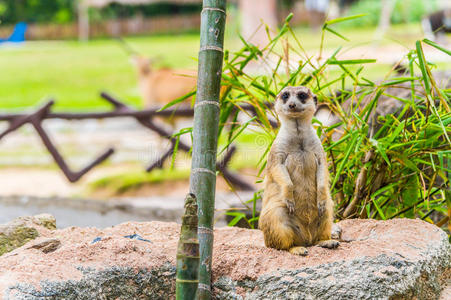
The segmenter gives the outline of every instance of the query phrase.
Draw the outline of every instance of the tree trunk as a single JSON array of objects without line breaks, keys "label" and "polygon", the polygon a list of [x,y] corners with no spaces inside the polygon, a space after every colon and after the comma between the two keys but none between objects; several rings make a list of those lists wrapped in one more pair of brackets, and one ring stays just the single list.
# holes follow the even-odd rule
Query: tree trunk
[{"label": "tree trunk", "polygon": [[199,224],[198,231],[200,251],[200,261],[198,295],[199,299],[211,299],[211,272],[213,237],[213,226],[216,172],[217,139],[220,107],[219,102],[220,87],[222,71],[224,34],[226,17],[225,11],[226,5],[226,0],[203,0],[203,8],[201,18],[200,46],[196,103],[194,110],[193,145],[193,150],[190,183],[190,190],[197,198],[199,209],[198,208]]},{"label": "tree trunk", "polygon": [[77,2],[78,8],[78,32],[79,40],[82,41],[87,41],[89,38],[90,26],[89,21],[88,6],[83,2],[85,1],[81,0]]},{"label": "tree trunk", "polygon": [[248,41],[256,45],[263,46],[269,41],[266,34],[265,25],[269,25],[267,26],[274,31],[277,27],[277,0],[239,0],[239,6],[241,18],[241,35]]},{"label": "tree trunk", "polygon": [[377,30],[377,36],[381,38],[382,38],[388,29],[389,29],[391,22],[390,23],[392,13],[395,5],[396,0],[382,0],[381,16],[380,17],[379,24]]}]

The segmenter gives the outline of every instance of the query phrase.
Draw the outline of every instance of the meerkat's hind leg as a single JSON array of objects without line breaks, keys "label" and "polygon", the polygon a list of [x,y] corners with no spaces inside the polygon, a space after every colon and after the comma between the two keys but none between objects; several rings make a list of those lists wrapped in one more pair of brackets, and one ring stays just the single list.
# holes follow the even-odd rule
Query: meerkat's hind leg
[{"label": "meerkat's hind leg", "polygon": [[[336,240],[333,239],[337,234],[335,231],[337,230],[334,226],[332,219],[332,217],[329,210],[321,221],[318,232],[318,242],[315,244],[323,248],[333,249],[337,248],[340,244],[340,242]],[[333,231],[335,233],[333,238],[332,235]],[[341,231],[340,227],[337,228]],[[342,232],[338,233],[339,236]]]},{"label": "meerkat's hind leg", "polygon": [[307,248],[301,246],[297,246],[289,249],[289,252],[292,254],[297,255],[304,256],[308,255],[308,251]]}]

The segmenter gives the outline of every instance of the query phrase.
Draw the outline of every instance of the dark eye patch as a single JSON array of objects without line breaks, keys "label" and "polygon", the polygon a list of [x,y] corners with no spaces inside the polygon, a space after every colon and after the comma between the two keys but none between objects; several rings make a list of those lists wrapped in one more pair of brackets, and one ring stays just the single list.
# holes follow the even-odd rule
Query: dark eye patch
[{"label": "dark eye patch", "polygon": [[289,99],[290,95],[288,92],[284,92],[281,96],[281,99],[285,102]]},{"label": "dark eye patch", "polygon": [[297,95],[298,99],[303,103],[305,103],[306,99],[307,100],[309,96],[306,92],[299,92]]}]

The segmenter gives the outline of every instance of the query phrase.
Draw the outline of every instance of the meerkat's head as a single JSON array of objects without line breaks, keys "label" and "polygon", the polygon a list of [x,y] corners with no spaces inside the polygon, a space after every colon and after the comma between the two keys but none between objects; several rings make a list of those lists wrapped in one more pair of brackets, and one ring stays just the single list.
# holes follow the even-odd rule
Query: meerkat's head
[{"label": "meerkat's head", "polygon": [[316,111],[317,97],[307,87],[301,86],[296,87],[290,86],[285,88],[277,95],[275,103],[275,110],[279,116],[291,119],[311,119]]}]

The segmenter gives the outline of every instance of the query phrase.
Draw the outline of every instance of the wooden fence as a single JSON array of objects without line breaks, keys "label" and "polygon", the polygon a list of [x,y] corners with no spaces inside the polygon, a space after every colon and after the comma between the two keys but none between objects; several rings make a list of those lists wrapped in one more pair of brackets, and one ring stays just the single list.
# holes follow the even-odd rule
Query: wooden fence
[{"label": "wooden fence", "polygon": [[[146,18],[139,16],[133,18],[123,19],[108,20],[101,22],[92,22],[90,26],[90,37],[113,37],[129,35],[151,34],[160,33],[174,33],[185,32],[191,30],[197,30],[200,26],[200,18],[199,14],[194,14],[190,15],[166,16],[161,16],[150,18]],[[69,39],[74,39],[78,38],[78,23],[72,23],[70,24],[29,24],[26,36],[26,40],[46,40]],[[15,26],[0,26],[0,37],[4,38],[10,35]]]}]

